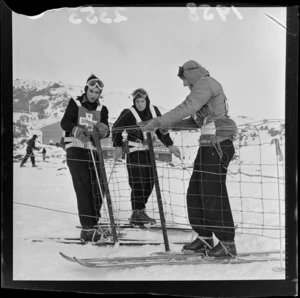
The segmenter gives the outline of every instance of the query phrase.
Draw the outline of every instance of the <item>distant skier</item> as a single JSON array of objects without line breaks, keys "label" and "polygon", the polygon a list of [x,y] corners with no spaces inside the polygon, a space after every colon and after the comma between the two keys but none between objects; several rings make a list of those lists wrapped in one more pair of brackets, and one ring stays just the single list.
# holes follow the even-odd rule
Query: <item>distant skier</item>
[{"label": "distant skier", "polygon": [[[159,128],[190,127],[201,128],[200,145],[194,163],[194,167],[187,192],[187,204],[189,220],[193,229],[198,235],[194,241],[184,246],[184,250],[207,252],[209,256],[214,257],[233,256],[237,255],[235,243],[235,232],[233,218],[226,186],[227,168],[234,155],[233,139],[237,132],[236,122],[229,118],[227,100],[221,84],[210,76],[209,72],[196,61],[190,60],[180,67],[178,75],[182,80],[184,85],[190,89],[190,93],[183,102],[172,110],[146,124],[141,123],[142,129],[148,131]],[[219,241],[215,247],[213,243],[213,233]]]},{"label": "distant skier", "polygon": [[[133,100],[133,104],[129,109],[124,109],[114,124],[112,129],[113,137],[113,145],[115,148],[114,156],[115,160],[119,158],[122,153],[122,133],[127,127],[129,151],[127,155],[127,167],[129,178],[129,184],[131,188],[131,200],[132,214],[130,218],[130,224],[134,225],[155,224],[156,220],[148,216],[145,210],[148,199],[152,192],[154,186],[154,182],[151,165],[149,150],[146,134],[143,134],[137,123],[141,121],[146,121],[161,115],[161,114],[157,107],[151,105],[148,94],[145,90],[140,88],[132,92]],[[175,156],[180,157],[180,151],[178,147],[173,145],[173,142],[168,133],[162,134],[162,132],[157,129],[156,134],[161,141]]]},{"label": "distant skier", "polygon": [[74,188],[76,193],[79,218],[82,228],[80,237],[83,242],[96,242],[101,239],[102,231],[96,226],[100,217],[100,212],[102,204],[102,198],[98,187],[96,175],[96,170],[93,163],[92,153],[98,165],[97,168],[99,175],[99,159],[95,146],[92,142],[89,132],[98,131],[100,138],[109,137],[108,110],[105,106],[100,104],[99,98],[104,86],[102,81],[98,79],[95,75],[91,75],[86,82],[85,93],[75,99],[71,98],[61,121],[61,126],[65,133],[65,146],[67,162],[72,178]]},{"label": "distant skier", "polygon": [[46,151],[45,146],[42,151],[43,157],[43,161],[45,161],[46,157]]},{"label": "distant skier", "polygon": [[23,159],[20,165],[20,167],[24,167],[24,165],[27,161],[29,157],[31,159],[32,167],[37,167],[35,163],[35,156],[33,150],[40,150],[40,148],[38,147],[36,147],[35,142],[38,136],[35,133],[32,138],[27,142],[26,154]]}]

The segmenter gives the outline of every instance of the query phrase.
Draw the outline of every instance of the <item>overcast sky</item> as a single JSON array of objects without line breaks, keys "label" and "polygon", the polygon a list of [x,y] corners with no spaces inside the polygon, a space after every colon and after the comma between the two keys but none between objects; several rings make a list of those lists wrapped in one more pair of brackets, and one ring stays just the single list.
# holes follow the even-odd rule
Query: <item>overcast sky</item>
[{"label": "overcast sky", "polygon": [[[94,7],[94,13],[64,8],[45,12],[41,17],[33,18],[13,13],[13,78],[52,81],[62,81],[83,87],[90,73],[94,73],[103,80],[105,87],[104,92],[129,92],[141,86],[149,92],[151,103],[171,109],[184,100],[189,90],[183,87],[182,82],[177,76],[179,66],[188,60],[196,60],[208,70],[212,76],[222,84],[227,97],[231,116],[243,115],[257,119],[284,119],[285,91],[285,73],[286,33],[284,27],[286,23],[286,8],[242,8],[228,9],[229,14],[225,15],[222,20],[216,8],[205,10],[199,8],[193,13],[187,7],[177,8],[128,8],[118,11],[114,8],[109,8],[105,19],[103,8]],[[115,20],[118,13],[123,16],[122,21]],[[126,107],[133,103],[129,100],[128,103],[119,103]],[[102,12],[102,20],[98,20]]]}]

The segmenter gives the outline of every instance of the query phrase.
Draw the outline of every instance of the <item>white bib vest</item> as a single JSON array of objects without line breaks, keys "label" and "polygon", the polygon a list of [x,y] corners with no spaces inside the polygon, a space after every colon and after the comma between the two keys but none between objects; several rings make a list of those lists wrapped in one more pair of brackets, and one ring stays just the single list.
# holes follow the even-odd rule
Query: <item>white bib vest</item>
[{"label": "white bib vest", "polygon": [[[99,103],[99,104],[96,109],[97,110],[90,111],[81,106],[81,102],[78,100],[74,100],[78,107],[78,117],[77,124],[78,126],[83,128],[87,128],[88,132],[93,130],[93,124],[95,124],[101,120],[101,111],[103,107],[104,106]],[[66,137],[64,138],[65,142],[71,142],[65,145],[65,149],[72,147],[77,147],[96,150],[96,148],[89,143],[87,145],[83,143],[78,139],[74,137]]]},{"label": "white bib vest", "polygon": [[[147,150],[149,149],[148,145],[143,145],[145,144],[129,141],[128,140],[129,151],[130,153],[136,151],[140,151]],[[130,107],[129,110],[131,111],[135,118],[137,123],[142,122],[142,121],[136,110],[135,111],[134,107]],[[155,106],[149,105],[150,110],[152,117],[153,118],[157,117],[157,114],[154,107]],[[148,133],[144,132],[143,133],[144,140],[147,140],[147,134]],[[154,132],[151,132],[151,136],[153,136]]]},{"label": "white bib vest", "polygon": [[[142,121],[136,110],[132,106],[129,108],[132,113],[133,114],[135,118],[137,123],[142,122]],[[152,117],[152,119],[157,117],[157,114],[153,105],[149,105],[150,110]],[[147,136],[146,132],[143,132],[144,140],[147,140]],[[153,133],[152,134],[153,136]]]}]

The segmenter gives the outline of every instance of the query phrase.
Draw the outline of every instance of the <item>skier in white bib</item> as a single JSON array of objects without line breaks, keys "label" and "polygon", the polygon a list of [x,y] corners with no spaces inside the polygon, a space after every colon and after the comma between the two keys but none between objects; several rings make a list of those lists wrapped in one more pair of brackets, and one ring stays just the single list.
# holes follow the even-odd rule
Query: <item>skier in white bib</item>
[{"label": "skier in white bib", "polygon": [[[113,126],[112,130],[113,146],[115,147],[114,156],[115,160],[119,159],[122,154],[122,144],[123,146],[122,134],[125,129],[128,134],[127,138],[128,142],[127,163],[127,167],[129,178],[129,184],[131,188],[131,200],[132,214],[130,218],[130,224],[142,226],[145,224],[155,224],[156,220],[148,216],[145,210],[148,200],[152,192],[154,185],[154,180],[152,172],[149,149],[147,142],[147,136],[141,130],[137,123],[141,121],[147,121],[161,115],[159,109],[155,106],[151,105],[147,91],[141,88],[139,88],[132,92],[133,104],[130,108],[123,110]],[[164,134],[159,130],[154,131],[158,138],[175,156],[180,157],[180,151],[178,147],[174,145],[169,133],[165,131]]]},{"label": "skier in white bib", "polygon": [[[96,242],[100,240],[102,235],[102,230],[97,228],[98,221],[101,215],[100,212],[102,204],[102,199],[96,177],[96,169],[101,179],[99,167],[99,160],[96,148],[90,133],[97,131],[101,139],[109,136],[108,109],[99,103],[99,98],[104,86],[101,80],[92,74],[87,80],[84,94],[73,99],[71,97],[61,122],[61,128],[65,131],[64,144],[66,151],[67,164],[71,174],[74,188],[76,193],[79,218],[82,228],[80,237],[83,242]],[[93,154],[97,167],[95,168],[91,154]],[[103,191],[103,186],[101,182],[101,188]]]}]

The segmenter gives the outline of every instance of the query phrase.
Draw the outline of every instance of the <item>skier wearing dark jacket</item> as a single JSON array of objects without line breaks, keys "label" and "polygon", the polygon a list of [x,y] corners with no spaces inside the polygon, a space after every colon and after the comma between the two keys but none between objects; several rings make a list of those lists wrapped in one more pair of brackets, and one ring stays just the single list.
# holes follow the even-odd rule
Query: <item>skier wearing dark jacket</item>
[{"label": "skier wearing dark jacket", "polygon": [[41,148],[36,147],[35,142],[37,138],[37,136],[35,133],[32,138],[27,142],[26,153],[26,154],[23,159],[20,165],[20,167],[24,167],[24,165],[27,161],[29,157],[31,159],[32,167],[37,167],[35,163],[35,156],[33,150],[38,150]]},{"label": "skier wearing dark jacket", "polygon": [[43,157],[44,162],[46,158],[46,151],[45,146],[42,151]]},{"label": "skier wearing dark jacket", "polygon": [[[100,104],[99,99],[101,93],[104,86],[102,82],[95,75],[91,75],[86,82],[85,93],[75,99],[71,98],[61,121],[61,126],[65,133],[65,146],[67,162],[72,178],[74,187],[76,193],[79,218],[82,228],[80,238],[85,242],[96,242],[101,239],[102,233],[96,226],[100,217],[100,212],[102,204],[102,199],[97,182],[96,171],[97,170],[101,179],[99,171],[99,158],[97,154],[95,143],[91,137],[91,133],[98,132],[101,139],[109,136],[108,111],[106,107]],[[93,160],[93,156],[97,166],[95,170]],[[101,191],[103,189],[101,183]]]},{"label": "skier wearing dark jacket", "polygon": [[[155,224],[156,220],[148,216],[145,211],[146,205],[154,186],[154,182],[146,134],[143,133],[137,123],[140,121],[146,121],[161,115],[160,110],[155,106],[151,106],[147,92],[141,88],[136,90],[132,93],[133,99],[133,105],[128,109],[124,109],[114,124],[112,130],[113,145],[115,148],[115,160],[119,158],[122,152],[123,137],[122,136],[123,131],[126,130],[128,143],[127,162],[127,167],[129,178],[129,184],[131,188],[131,200],[132,214],[130,218],[131,225]],[[180,157],[180,152],[178,147],[174,146],[173,142],[168,133],[157,130],[155,133],[159,139],[172,153],[178,157]]]},{"label": "skier wearing dark jacket", "polygon": [[[198,236],[193,242],[184,246],[183,250],[206,251],[208,255],[213,257],[236,256],[235,235],[233,218],[226,186],[227,168],[234,155],[233,139],[237,132],[237,127],[233,120],[229,118],[227,100],[221,84],[211,77],[207,70],[195,61],[191,60],[180,67],[178,75],[183,81],[184,86],[188,86],[191,92],[183,102],[172,110],[142,126],[144,131],[160,128],[186,128],[190,127],[201,128],[200,145],[194,164],[194,169],[190,181],[187,193],[187,205],[190,224]],[[219,243],[213,248],[213,234],[218,238]]]}]

